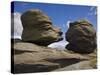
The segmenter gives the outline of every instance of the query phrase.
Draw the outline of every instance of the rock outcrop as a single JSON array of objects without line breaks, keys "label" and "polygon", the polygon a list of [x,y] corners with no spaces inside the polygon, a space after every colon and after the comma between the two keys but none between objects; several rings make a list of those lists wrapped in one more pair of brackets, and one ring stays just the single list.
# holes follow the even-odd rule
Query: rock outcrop
[{"label": "rock outcrop", "polygon": [[[56,41],[57,41],[61,40],[61,36],[62,32],[58,29],[53,27],[50,18],[41,11],[39,10],[30,10],[22,14],[21,18],[23,26],[22,40],[17,39],[17,40],[12,39],[11,41],[12,43],[11,51],[12,57],[11,55],[12,62],[11,60],[12,66],[12,72],[15,73],[29,73],[40,72],[44,72],[66,70],[72,70],[79,69],[79,70],[84,68],[85,69],[96,68],[96,53],[86,54],[80,54],[72,52],[65,50],[59,50],[46,47],[47,45]],[[74,36],[70,37],[69,35],[68,37],[68,41],[71,37],[73,39]],[[89,33],[91,33],[91,29],[90,27],[90,31],[86,30]],[[91,34],[87,34],[89,35],[89,37],[93,35]],[[80,32],[80,33],[85,34],[85,31],[84,32],[84,33]],[[93,38],[92,42],[94,40],[94,36]],[[88,66],[83,66],[86,64]],[[94,34],[96,33],[93,30]],[[68,33],[69,34],[70,34],[69,30]],[[87,25],[86,29],[88,27]],[[91,60],[95,59],[94,60],[94,61]],[[89,26],[91,27],[93,26]],[[77,38],[78,40],[78,37]],[[89,42],[90,44],[90,41]],[[87,44],[88,46],[88,43]]]},{"label": "rock outcrop", "polygon": [[[16,73],[27,73],[42,72],[57,71],[63,70],[64,71],[70,70],[74,70],[78,69],[76,70],[85,69],[89,69],[92,68],[90,69],[96,68],[96,59],[95,61],[95,62],[90,61],[97,58],[96,57],[95,54],[96,53],[84,55],[75,53],[72,53],[65,50],[64,52],[64,50],[60,51],[55,49],[48,48],[43,46],[39,46],[35,44],[31,43],[23,42],[16,42],[18,43],[14,43],[14,47],[12,49],[12,60],[13,58],[12,64],[13,62],[12,66],[15,74]],[[86,64],[88,66],[83,66]],[[62,69],[65,67],[67,69]],[[74,68],[73,66],[74,64]],[[88,62],[90,63],[87,63]]]},{"label": "rock outcrop", "polygon": [[78,21],[77,21],[70,23],[70,26],[67,32],[66,33],[66,41],[70,42],[69,43],[66,47],[68,50],[71,50],[75,52],[82,53],[89,53],[93,52],[96,48],[96,31],[93,26],[92,24],[85,20],[80,20]]},{"label": "rock outcrop", "polygon": [[62,40],[62,36],[61,38],[62,33],[59,28],[55,28],[53,27],[51,19],[45,14],[40,10],[36,9],[33,9],[29,10],[22,14],[21,19],[24,30],[23,28],[22,39],[22,41],[31,42],[39,45],[43,45],[46,46],[54,42]]}]

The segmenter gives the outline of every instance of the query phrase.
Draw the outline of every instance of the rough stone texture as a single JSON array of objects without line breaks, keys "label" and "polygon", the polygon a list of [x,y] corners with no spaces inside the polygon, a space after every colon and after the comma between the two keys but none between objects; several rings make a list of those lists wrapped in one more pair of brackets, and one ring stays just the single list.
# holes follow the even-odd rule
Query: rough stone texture
[{"label": "rough stone texture", "polygon": [[89,53],[93,52],[96,48],[96,31],[93,26],[92,24],[85,20],[80,20],[78,21],[77,21],[70,23],[70,26],[67,32],[66,33],[66,41],[70,42],[69,43],[66,47],[68,50],[71,50],[75,52],[82,53]]},{"label": "rough stone texture", "polygon": [[45,46],[50,44],[56,41],[58,41],[62,40],[62,36],[61,38],[62,33],[59,28],[55,27],[53,27],[51,19],[45,14],[40,10],[36,9],[32,9],[30,10],[29,10],[22,14],[21,19],[23,27],[22,40],[28,42],[32,42],[39,45],[44,45]]},{"label": "rough stone texture", "polygon": [[[83,68],[90,69],[91,66],[92,70],[95,66],[96,68],[96,61],[95,59],[95,64],[93,61],[92,65],[88,63],[88,64],[86,63],[88,62],[92,62],[90,61],[95,58],[96,60],[96,55],[95,53],[89,54],[83,54],[85,55],[74,53],[68,52],[67,50],[63,51],[65,50],[60,51],[55,49],[48,48],[43,46],[39,46],[35,44],[31,43],[23,42],[16,42],[12,48],[12,61],[13,59],[12,64],[13,62],[12,67],[14,67],[14,73],[26,73],[43,72],[56,71],[54,70],[59,71],[59,69],[63,69],[64,67],[68,69],[64,69],[63,71],[68,70],[75,70],[77,66],[77,69],[81,69]],[[86,64],[88,65],[87,66],[82,66],[83,63],[83,65]],[[73,65],[72,66],[74,65],[74,69],[73,67],[69,67],[69,66]],[[81,65],[79,64],[82,63]],[[88,61],[86,62],[84,61]]]},{"label": "rough stone texture", "polygon": [[96,66],[97,60],[95,59],[91,59],[90,61],[86,60],[87,61],[83,61],[70,65],[66,67],[54,70],[55,71],[63,71],[76,70],[81,70],[92,69],[96,69],[97,67]]},{"label": "rough stone texture", "polygon": [[[23,26],[22,40],[16,39],[17,40],[12,39],[11,41],[12,43],[11,51],[12,57],[11,55],[12,62],[11,60],[12,66],[12,72],[15,73],[25,73],[42,72],[57,71],[64,70],[68,70],[85,69],[96,68],[96,62],[97,62],[96,52],[89,54],[80,54],[72,52],[66,50],[62,50],[52,49],[45,46],[53,42],[61,40],[61,34],[62,34],[60,30],[52,26],[52,23],[49,17],[41,11],[39,10],[29,10],[22,14],[21,18]],[[90,27],[90,31],[87,30],[85,30],[92,34],[87,34],[83,31],[85,33],[79,32],[86,36],[86,38],[92,36],[92,35],[93,32],[95,37],[95,33],[94,31],[91,33],[91,29]],[[71,38],[73,38],[72,34],[68,31],[68,34],[71,34],[72,37],[68,36],[68,41]],[[87,26],[84,28],[87,28],[88,26],[93,27],[90,25],[88,25],[86,23]],[[86,40],[87,44],[88,46],[88,43]],[[80,44],[82,43],[78,42],[76,43],[80,43]],[[93,37],[92,42],[94,39]],[[76,27],[78,26],[76,25],[75,25]],[[73,30],[73,25],[72,28]],[[80,33],[76,34],[77,35]],[[80,26],[79,28],[81,28]],[[69,42],[71,42],[70,40]],[[80,50],[79,48],[78,50]],[[82,26],[84,27],[83,25]],[[71,26],[70,27],[71,29]],[[76,29],[77,31],[77,28]],[[88,35],[90,36],[87,36]],[[76,37],[75,38],[76,40]],[[77,38],[78,40],[78,37]],[[90,43],[90,40],[89,42]],[[89,45],[90,46],[91,44]],[[87,66],[84,66],[85,65]]]}]

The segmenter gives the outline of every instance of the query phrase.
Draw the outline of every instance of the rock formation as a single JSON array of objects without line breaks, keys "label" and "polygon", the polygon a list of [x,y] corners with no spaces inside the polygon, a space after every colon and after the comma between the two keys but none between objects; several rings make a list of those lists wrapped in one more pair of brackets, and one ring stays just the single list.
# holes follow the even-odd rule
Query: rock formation
[{"label": "rock formation", "polygon": [[45,46],[50,44],[54,42],[62,40],[61,35],[62,35],[62,31],[61,33],[60,29],[56,28],[53,27],[51,19],[45,14],[40,10],[36,9],[34,10],[29,10],[22,14],[21,18],[23,27],[24,29],[22,35],[22,40],[27,42],[31,42],[39,45],[44,45]]},{"label": "rock formation", "polygon": [[85,20],[80,20],[78,21],[77,21],[70,23],[70,26],[67,32],[66,33],[66,41],[70,42],[69,43],[66,47],[68,50],[71,50],[75,52],[82,53],[89,53],[93,52],[96,48],[96,31],[93,26],[92,24]]},{"label": "rock formation", "polygon": [[[77,53],[70,52],[66,50],[59,50],[46,47],[46,45],[47,45],[55,41],[59,41],[60,37],[61,33],[62,34],[60,30],[59,29],[55,29],[52,25],[52,23],[49,17],[44,14],[44,13],[39,10],[29,10],[23,14],[21,18],[23,26],[22,41],[18,40],[12,40],[13,44],[12,42],[11,52],[12,56],[11,55],[12,62],[11,60],[12,66],[12,72],[15,73],[28,73],[41,72],[58,71],[60,70],[58,69],[68,68],[63,70],[71,70],[73,67],[69,67],[74,65],[74,70],[77,66],[77,65],[80,66],[76,69],[84,69],[82,68],[90,69],[91,66],[92,70],[94,68],[96,68],[96,60],[91,64],[87,64],[87,66],[85,66],[83,65],[88,62],[84,62],[86,61],[91,62],[91,60],[96,59],[96,55],[95,53],[91,54],[82,55]],[[81,66],[80,64],[81,62]]]},{"label": "rock formation", "polygon": [[57,71],[62,71],[73,70],[88,69],[95,69],[96,67],[96,60],[94,61],[91,60],[96,59],[96,54],[92,53],[94,54],[80,55],[82,54],[72,53],[67,51],[61,50],[60,51],[58,50],[49,48],[44,46],[40,46],[32,43],[22,42],[18,42],[16,43],[15,43],[13,48],[12,49],[12,61],[13,59],[12,63],[13,63],[12,65],[14,74],[15,73],[27,73],[42,72]]}]

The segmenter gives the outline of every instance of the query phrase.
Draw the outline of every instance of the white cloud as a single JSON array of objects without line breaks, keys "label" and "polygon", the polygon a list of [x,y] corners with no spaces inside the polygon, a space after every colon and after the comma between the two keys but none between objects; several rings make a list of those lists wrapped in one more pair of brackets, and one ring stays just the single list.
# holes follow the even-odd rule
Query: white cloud
[{"label": "white cloud", "polygon": [[91,12],[95,7],[93,5],[90,9]]},{"label": "white cloud", "polygon": [[69,25],[71,21],[69,19],[66,24],[66,25],[69,29]]},{"label": "white cloud", "polygon": [[53,48],[60,50],[64,50],[66,45],[69,43],[64,40],[62,41],[53,43],[49,45],[48,46],[48,47]]},{"label": "white cloud", "polygon": [[23,29],[22,24],[20,19],[21,15],[20,13],[16,12],[14,13],[12,13],[11,16],[11,38],[16,38],[21,39],[21,37]]},{"label": "white cloud", "polygon": [[93,15],[97,15],[97,8],[93,6],[90,8],[89,14],[88,12],[88,15],[92,16]]},{"label": "white cloud", "polygon": [[[53,43],[49,45],[48,46],[48,47],[57,49],[58,50],[64,50],[66,45],[69,43],[65,40],[65,34],[64,32],[63,37],[64,39],[62,41]],[[65,26],[66,25],[67,27],[65,28],[69,28],[69,25],[71,21],[69,20],[66,22],[67,23],[62,25]]]}]

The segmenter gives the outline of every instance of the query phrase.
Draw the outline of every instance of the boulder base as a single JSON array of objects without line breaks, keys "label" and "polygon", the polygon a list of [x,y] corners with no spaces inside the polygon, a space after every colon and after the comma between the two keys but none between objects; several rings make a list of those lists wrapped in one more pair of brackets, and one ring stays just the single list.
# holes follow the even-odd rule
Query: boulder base
[{"label": "boulder base", "polygon": [[[12,66],[15,74],[16,73],[27,73],[42,72],[46,72],[58,70],[59,71],[58,69],[68,70],[74,69],[72,68],[74,67],[70,67],[69,66],[73,65],[71,66],[77,67],[78,64],[79,67],[76,69],[82,69],[82,67],[84,68],[86,67],[86,69],[90,69],[90,67],[93,69],[95,65],[96,68],[96,60],[95,61],[95,62],[92,62],[92,65],[88,63],[87,66],[82,66],[80,65],[84,64],[83,65],[87,63],[88,62],[84,62],[86,61],[91,62],[92,59],[95,59],[96,59],[96,58],[96,54],[95,53],[91,54],[83,55],[75,53],[71,53],[66,50],[60,50],[60,51],[58,50],[45,47],[36,45],[32,43],[21,42],[17,42],[16,44],[15,42],[13,46],[15,47],[12,47]],[[65,67],[69,67],[67,69],[62,69]]]}]

